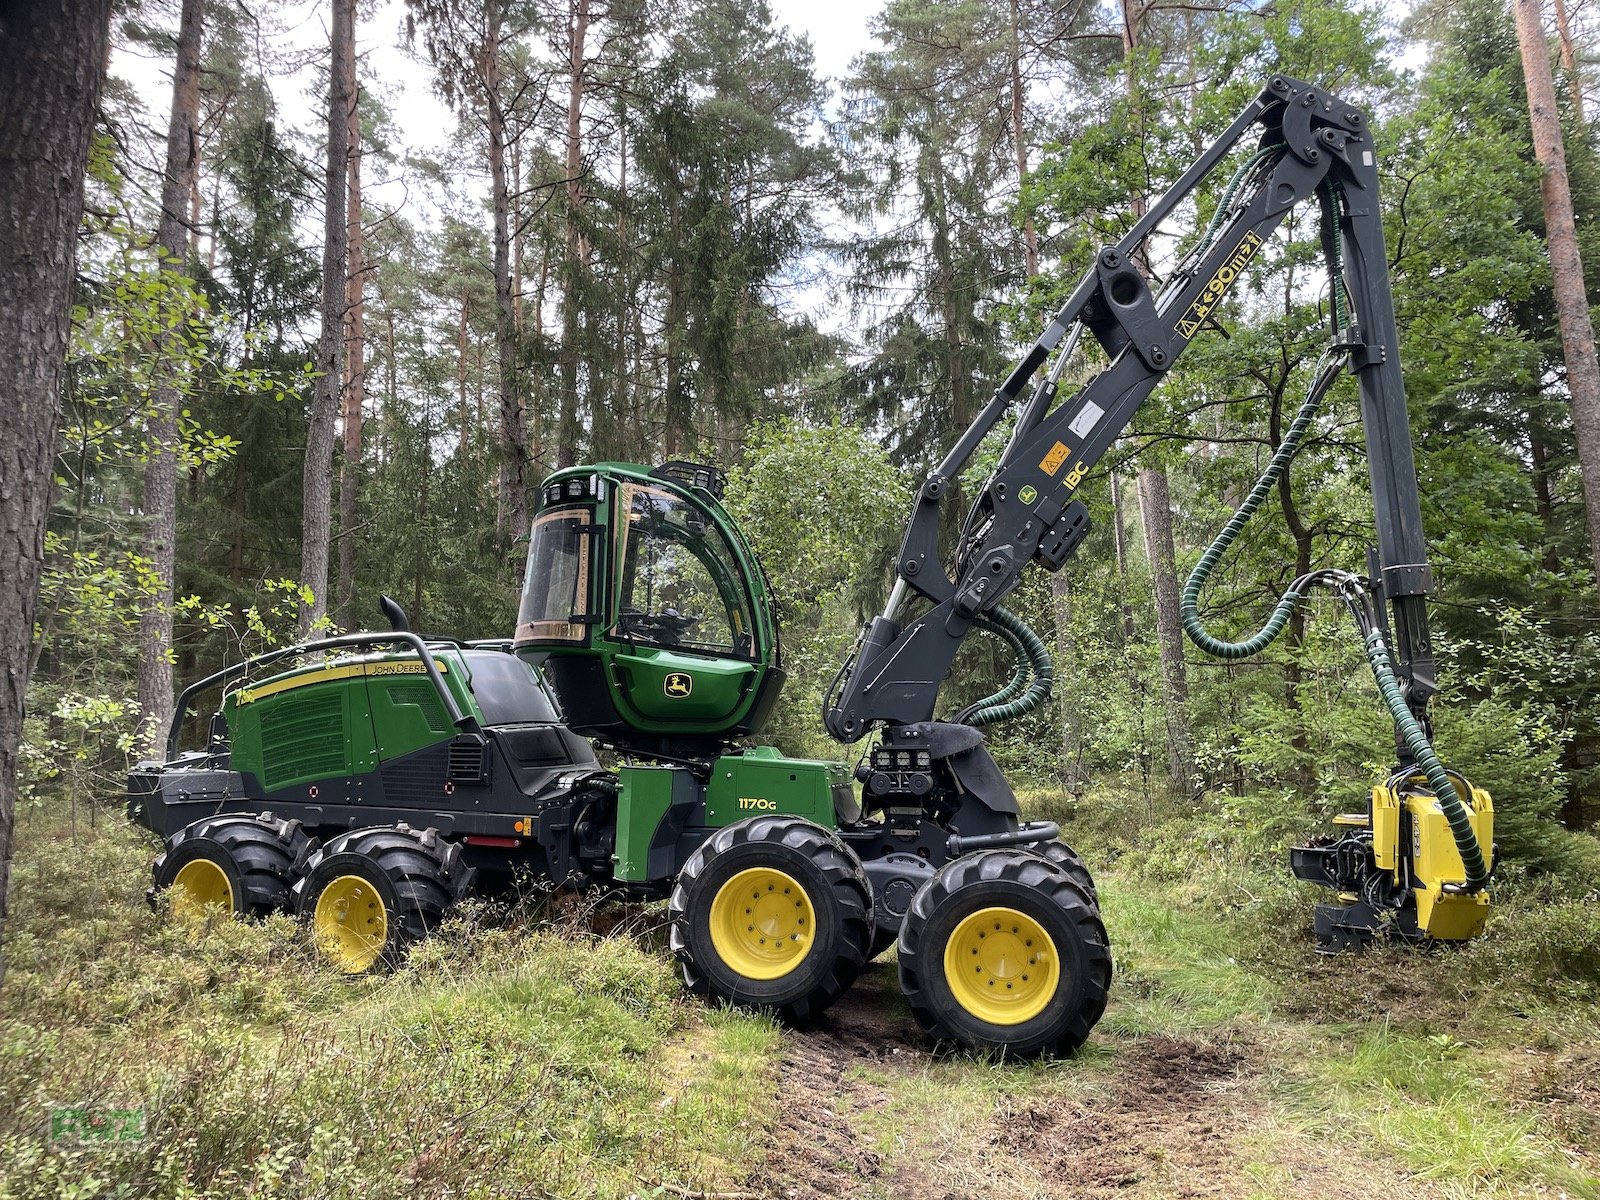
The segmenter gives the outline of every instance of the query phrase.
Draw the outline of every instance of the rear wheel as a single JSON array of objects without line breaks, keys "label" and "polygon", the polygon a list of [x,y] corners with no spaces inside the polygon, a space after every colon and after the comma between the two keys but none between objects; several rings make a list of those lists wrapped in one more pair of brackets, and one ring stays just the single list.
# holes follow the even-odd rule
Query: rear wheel
[{"label": "rear wheel", "polygon": [[313,846],[298,821],[276,819],[271,813],[219,815],[198,820],[173,836],[153,863],[151,899],[160,891],[169,891],[172,913],[183,920],[200,920],[211,910],[241,917],[263,915],[287,909],[297,861]]},{"label": "rear wheel", "polygon": [[338,970],[350,975],[397,965],[411,946],[441,924],[451,906],[470,892],[476,871],[461,864],[460,847],[439,837],[437,830],[418,831],[399,825],[356,830],[336,837],[307,860],[303,877],[294,890],[299,917],[310,929],[318,955]]},{"label": "rear wheel", "polygon": [[831,832],[799,818],[761,816],[737,822],[714,833],[689,859],[679,876],[670,901],[670,944],[690,989],[743,1006],[770,1010],[790,1021],[803,1021],[820,1013],[852,983],[866,960],[872,936],[871,891],[858,858]]},{"label": "rear wheel", "polygon": [[1112,970],[1109,944],[1096,907],[1075,881],[1040,855],[994,850],[958,858],[937,872],[917,896],[903,924],[899,944],[901,987],[918,1022],[933,1036],[978,1049],[1021,1055],[1070,1052],[1082,1044],[1104,1011]]}]

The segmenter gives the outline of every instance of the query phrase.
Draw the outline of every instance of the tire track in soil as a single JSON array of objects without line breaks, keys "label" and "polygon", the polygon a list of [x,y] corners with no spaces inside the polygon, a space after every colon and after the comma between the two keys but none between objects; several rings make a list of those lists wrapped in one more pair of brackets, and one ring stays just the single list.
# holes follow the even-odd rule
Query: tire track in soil
[{"label": "tire track in soil", "polygon": [[892,969],[877,963],[834,1004],[816,1027],[786,1034],[788,1045],[777,1069],[777,1117],[763,1155],[763,1166],[752,1181],[757,1193],[779,1200],[848,1200],[884,1190],[894,1183],[890,1194],[924,1195],[918,1184],[881,1159],[864,1130],[873,1114],[890,1105],[891,1091],[853,1073],[855,1068],[868,1064],[897,1073],[916,1069],[928,1059],[928,1050],[913,1019],[891,1005],[880,982],[887,971],[892,981]]},{"label": "tire track in soil", "polygon": [[1061,1183],[1059,1195],[1090,1200],[1121,1196],[1160,1173],[1160,1194],[1179,1200],[1232,1194],[1236,1185],[1245,1184],[1229,1165],[1231,1139],[1245,1131],[1250,1105],[1240,1093],[1246,1055],[1239,1046],[1160,1036],[1136,1041],[1120,1059],[1112,1093],[1094,1106],[1056,1099],[1046,1107],[1034,1105],[1019,1110],[994,1134],[1000,1142],[1033,1164],[1043,1177]]},{"label": "tire track in soil", "polygon": [[[1159,1171],[1162,1196],[1193,1198],[1231,1194],[1250,1185],[1228,1166],[1231,1139],[1248,1129],[1252,1105],[1238,1094],[1247,1054],[1238,1046],[1156,1036],[1133,1043],[1123,1057],[1108,1099],[1093,1106],[1056,1097],[1018,1095],[984,1127],[974,1128],[963,1163],[942,1162],[938,1175],[983,1177],[985,1162],[1007,1161],[1042,1183],[1027,1194],[1089,1200],[1124,1197]],[[764,1151],[764,1164],[750,1183],[758,1194],[780,1200],[860,1200],[868,1196],[968,1200],[969,1191],[951,1191],[919,1163],[885,1161],[872,1147],[873,1116],[893,1103],[893,1078],[922,1071],[933,1056],[915,1023],[884,992],[893,968],[877,967],[835,1004],[818,1028],[791,1033],[777,1072],[777,1116]],[[887,1086],[861,1077],[852,1069],[863,1065],[890,1076]]]}]

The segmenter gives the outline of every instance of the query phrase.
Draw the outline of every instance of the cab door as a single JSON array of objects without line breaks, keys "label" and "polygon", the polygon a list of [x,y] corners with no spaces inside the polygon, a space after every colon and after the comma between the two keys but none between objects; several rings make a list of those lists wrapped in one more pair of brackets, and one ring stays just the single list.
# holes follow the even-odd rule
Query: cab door
[{"label": "cab door", "polygon": [[750,600],[736,556],[715,523],[683,497],[647,484],[628,484],[619,490],[618,515],[623,526],[616,548],[614,623],[608,636],[623,647],[614,657],[613,683],[619,699],[645,721],[715,725],[733,718],[758,678]]}]

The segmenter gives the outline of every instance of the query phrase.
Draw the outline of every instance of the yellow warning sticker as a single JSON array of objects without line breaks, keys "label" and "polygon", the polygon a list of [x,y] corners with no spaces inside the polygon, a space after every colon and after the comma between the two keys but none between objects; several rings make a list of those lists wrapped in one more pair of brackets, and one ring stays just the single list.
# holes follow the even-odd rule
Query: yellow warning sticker
[{"label": "yellow warning sticker", "polygon": [[1193,337],[1229,287],[1263,244],[1261,237],[1253,231],[1248,231],[1221,266],[1217,270],[1196,299],[1175,326],[1175,332],[1187,339]]},{"label": "yellow warning sticker", "polygon": [[1040,463],[1040,469],[1053,478],[1071,455],[1071,449],[1060,441],[1056,441]]}]

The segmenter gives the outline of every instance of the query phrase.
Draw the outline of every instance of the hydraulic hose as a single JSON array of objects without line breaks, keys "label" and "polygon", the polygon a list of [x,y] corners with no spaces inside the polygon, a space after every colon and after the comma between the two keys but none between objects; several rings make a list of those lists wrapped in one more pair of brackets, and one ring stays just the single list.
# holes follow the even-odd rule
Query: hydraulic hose
[{"label": "hydraulic hose", "polygon": [[1489,871],[1465,806],[1455,786],[1436,754],[1421,724],[1411,712],[1392,666],[1381,630],[1373,628],[1366,635],[1365,648],[1377,685],[1395,723],[1397,731],[1422,769],[1449,825],[1465,870],[1467,890],[1479,892],[1488,882]]},{"label": "hydraulic hose", "polygon": [[1263,473],[1254,484],[1243,503],[1204,552],[1185,583],[1180,608],[1183,629],[1192,642],[1205,653],[1227,660],[1237,660],[1257,654],[1278,638],[1303,595],[1293,584],[1280,598],[1265,624],[1253,635],[1241,641],[1227,641],[1209,634],[1199,617],[1198,604],[1201,591],[1220,560],[1268,495],[1294,456],[1344,361],[1342,354],[1325,355],[1306,398]]},{"label": "hydraulic hose", "polygon": [[[1018,668],[1011,681],[1001,690],[969,707],[957,719],[966,724],[981,726],[1018,717],[1034,710],[1050,697],[1053,672],[1051,657],[1042,639],[1018,617],[1002,606],[997,606],[976,624],[997,633],[1020,651]],[[1009,690],[1023,678],[1031,679],[1016,699],[1008,699],[1017,693]]]},{"label": "hydraulic hose", "polygon": [[984,616],[975,622],[978,628],[1004,642],[1013,653],[1014,667],[1011,677],[999,690],[969,705],[965,711],[969,713],[1011,701],[1023,692],[1033,677],[1022,640],[1008,630]]},{"label": "hydraulic hose", "polygon": [[1364,636],[1364,648],[1378,688],[1401,739],[1425,775],[1447,821],[1464,868],[1467,890],[1477,892],[1487,884],[1488,870],[1466,806],[1432,746],[1422,724],[1411,711],[1393,667],[1381,628],[1369,613],[1370,598],[1358,578],[1345,571],[1320,570],[1295,579],[1276,604],[1266,623],[1253,635],[1241,641],[1229,641],[1210,635],[1198,617],[1198,602],[1201,589],[1247,521],[1256,512],[1294,456],[1345,359],[1342,354],[1326,354],[1301,407],[1266,468],[1237,511],[1203,554],[1186,582],[1181,601],[1182,626],[1190,640],[1206,654],[1232,661],[1259,653],[1280,636],[1294,610],[1309,589],[1319,586],[1335,588],[1351,607]]}]

